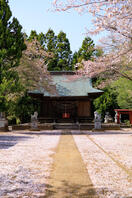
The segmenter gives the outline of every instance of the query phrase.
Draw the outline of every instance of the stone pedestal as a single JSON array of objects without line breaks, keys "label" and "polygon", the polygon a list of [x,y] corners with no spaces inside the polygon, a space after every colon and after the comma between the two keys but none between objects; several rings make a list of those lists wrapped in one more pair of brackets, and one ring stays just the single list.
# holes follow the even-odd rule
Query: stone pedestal
[{"label": "stone pedestal", "polygon": [[96,129],[101,129],[101,122],[95,122],[94,127]]},{"label": "stone pedestal", "polygon": [[8,131],[8,121],[5,116],[5,112],[0,112],[0,131]]},{"label": "stone pedestal", "polygon": [[38,122],[36,121],[32,121],[31,124],[31,129],[33,130],[37,130],[38,128]]},{"label": "stone pedestal", "polygon": [[0,119],[0,131],[8,131],[8,120],[4,119]]}]

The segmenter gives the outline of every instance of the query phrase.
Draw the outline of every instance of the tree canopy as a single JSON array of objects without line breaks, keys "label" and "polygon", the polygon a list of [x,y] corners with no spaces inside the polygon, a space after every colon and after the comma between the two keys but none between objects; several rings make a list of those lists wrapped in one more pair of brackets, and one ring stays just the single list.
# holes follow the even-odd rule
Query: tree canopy
[{"label": "tree canopy", "polygon": [[132,81],[130,81],[124,78],[119,78],[118,80],[114,82],[112,86],[113,90],[116,90],[117,94],[117,102],[120,108],[127,109],[132,109]]},{"label": "tree canopy", "polygon": [[46,52],[54,54],[52,58],[48,57],[45,57],[45,62],[47,65],[47,70],[52,71],[62,71],[75,70],[75,67],[76,63],[81,63],[81,61],[86,60],[84,61],[92,60],[96,57],[99,57],[103,52],[101,48],[97,48],[95,45],[93,40],[89,37],[85,37],[83,41],[81,46],[78,51],[73,54],[72,53],[69,40],[64,32],[62,31],[59,32],[58,35],[55,35],[54,31],[50,28],[47,32],[48,33],[42,33],[42,32],[38,34],[37,33],[35,30],[32,30],[28,39],[29,41],[33,41],[35,39],[40,42],[41,45]]},{"label": "tree canopy", "polygon": [[22,55],[22,51],[26,49],[26,45],[24,43],[24,39],[22,31],[22,26],[21,26],[16,18],[11,19],[12,15],[10,8],[8,4],[8,0],[0,0],[0,110],[4,110],[6,107],[6,101],[11,99],[13,97],[10,95],[17,93],[21,87],[19,83],[19,78],[17,72],[15,71],[15,67],[17,67],[19,63],[20,59]]},{"label": "tree canopy", "polygon": [[82,45],[78,52],[79,60],[80,58],[79,62],[81,62],[81,60],[87,60],[85,61],[90,60],[93,58],[95,50],[95,45],[93,41],[90,37],[87,37],[83,40]]},{"label": "tree canopy", "polygon": [[[119,73],[124,75],[124,72],[120,68],[121,65],[128,65],[132,70],[132,8],[131,10],[132,4],[131,0],[122,1],[124,0],[114,0],[110,1],[106,0],[63,0],[65,1],[60,0],[56,0],[52,2],[56,11],[66,11],[72,9],[77,11],[82,14],[91,13],[93,16],[94,29],[88,31],[88,33],[95,34],[99,33],[104,30],[108,32],[109,36],[105,39],[104,37],[102,40],[103,47],[105,47],[105,52],[104,56],[95,60],[91,62],[91,61],[82,62],[84,65],[84,73],[90,76],[96,75],[98,73],[110,70],[113,70]],[[127,75],[126,78],[132,81],[132,76]],[[96,72],[94,74],[93,67]]]},{"label": "tree canopy", "polygon": [[79,65],[78,63],[81,63],[80,66],[83,62],[84,61],[93,60],[98,57],[102,55],[103,53],[102,49],[95,46],[94,42],[91,38],[87,36],[88,37],[85,37],[83,41],[81,46],[78,51],[77,51],[73,54],[72,63],[74,67],[78,68],[78,64]]}]

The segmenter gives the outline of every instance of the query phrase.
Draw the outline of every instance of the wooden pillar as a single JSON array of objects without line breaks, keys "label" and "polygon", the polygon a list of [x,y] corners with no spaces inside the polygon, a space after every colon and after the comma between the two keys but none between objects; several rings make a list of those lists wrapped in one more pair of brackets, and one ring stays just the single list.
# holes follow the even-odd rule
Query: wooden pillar
[{"label": "wooden pillar", "polygon": [[132,124],[132,110],[131,112],[130,110],[129,115],[130,124]]},{"label": "wooden pillar", "polygon": [[117,124],[120,124],[120,114],[117,110]]}]

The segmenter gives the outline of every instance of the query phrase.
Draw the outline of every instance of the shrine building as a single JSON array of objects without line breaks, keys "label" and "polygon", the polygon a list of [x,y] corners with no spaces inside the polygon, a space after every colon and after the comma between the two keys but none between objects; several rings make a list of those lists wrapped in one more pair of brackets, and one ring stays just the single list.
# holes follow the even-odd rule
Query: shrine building
[{"label": "shrine building", "polygon": [[40,105],[39,121],[42,123],[45,122],[89,122],[94,119],[93,118],[93,114],[94,115],[92,102],[103,93],[103,91],[96,89],[92,87],[92,82],[90,78],[82,76],[76,78],[75,73],[70,71],[66,72],[50,72],[51,77],[52,81],[52,85],[56,91],[52,93],[46,90],[41,87],[37,90],[29,91],[28,93],[31,97],[35,98],[39,101]]}]

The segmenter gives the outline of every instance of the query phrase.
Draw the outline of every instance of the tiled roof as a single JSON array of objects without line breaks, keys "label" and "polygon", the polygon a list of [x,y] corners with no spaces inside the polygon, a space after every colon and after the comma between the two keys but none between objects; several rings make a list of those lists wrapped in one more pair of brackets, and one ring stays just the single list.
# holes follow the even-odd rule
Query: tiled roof
[{"label": "tiled roof", "polygon": [[[92,87],[91,79],[86,77],[77,77],[76,79],[75,75],[71,75],[66,75],[66,73],[63,74],[62,72],[57,72],[53,73],[53,71],[51,77],[52,77],[52,81],[53,85],[55,85],[57,93],[57,95],[50,93],[42,88],[41,88],[38,90],[34,90],[29,92],[29,93],[38,94],[43,94],[45,96],[88,96],[89,93],[102,93],[103,91],[96,89]],[[71,81],[72,76],[73,76],[73,79]]]}]

